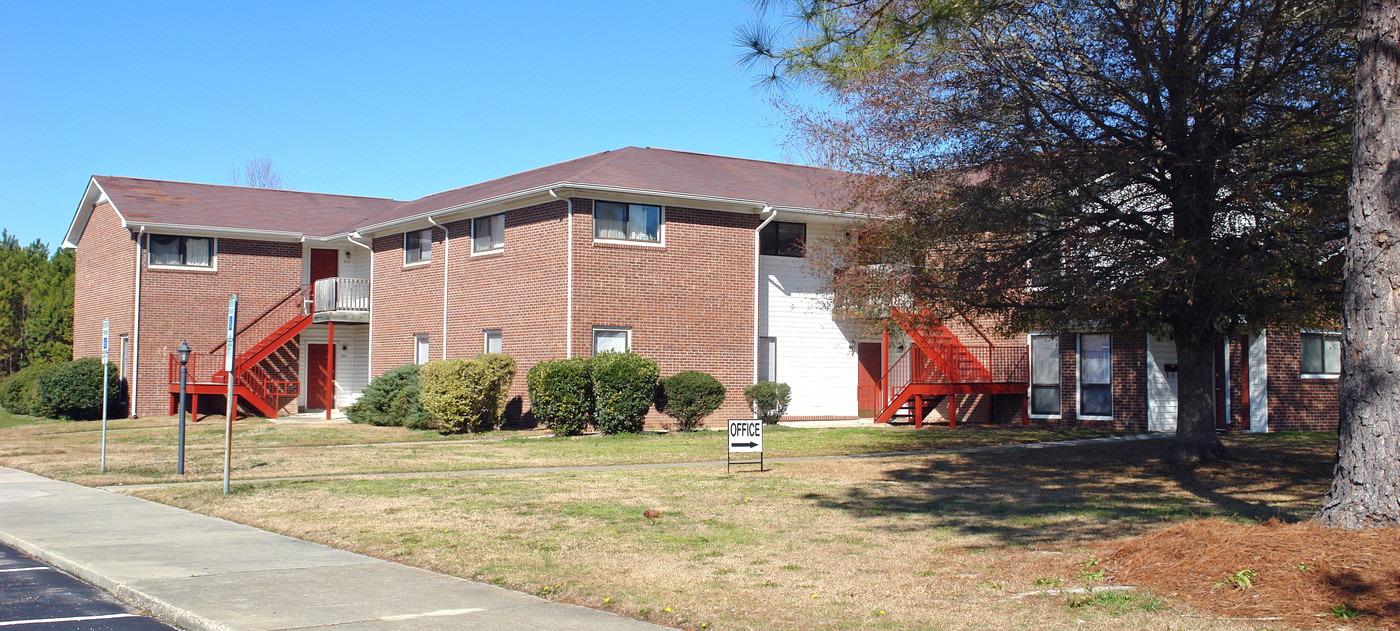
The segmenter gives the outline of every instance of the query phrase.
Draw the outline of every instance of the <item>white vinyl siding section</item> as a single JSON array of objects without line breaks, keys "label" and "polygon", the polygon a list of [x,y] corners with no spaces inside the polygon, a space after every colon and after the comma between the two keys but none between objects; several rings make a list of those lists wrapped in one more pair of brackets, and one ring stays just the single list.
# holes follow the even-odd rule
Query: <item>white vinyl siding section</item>
[{"label": "white vinyl siding section", "polygon": [[1147,354],[1147,365],[1148,427],[1149,431],[1174,431],[1177,425],[1178,405],[1178,371],[1166,369],[1176,367],[1177,361],[1176,345],[1173,340],[1149,335]]},{"label": "white vinyl siding section", "polygon": [[1261,332],[1260,336],[1251,338],[1247,349],[1248,357],[1248,375],[1249,379],[1248,388],[1250,407],[1250,432],[1268,432],[1268,407],[1267,332]]},{"label": "white vinyl siding section", "polygon": [[[759,336],[777,338],[780,348],[776,354],[775,369],[779,381],[788,384],[792,390],[788,415],[853,417],[857,415],[858,360],[848,337],[833,320],[827,297],[819,293],[820,283],[807,274],[807,259],[765,255],[759,257]],[[822,224],[808,223],[808,239],[835,237],[832,227]]]},{"label": "white vinyl siding section", "polygon": [[[335,398],[337,407],[345,407],[356,401],[369,381],[369,326],[338,324],[335,330],[335,359],[333,381],[336,394]],[[327,340],[327,324],[314,324],[300,334],[301,346],[301,361],[300,378],[302,385],[298,403],[304,407],[324,408],[324,402],[309,406],[306,400],[307,382],[306,359],[307,347],[311,344],[325,344]]]}]

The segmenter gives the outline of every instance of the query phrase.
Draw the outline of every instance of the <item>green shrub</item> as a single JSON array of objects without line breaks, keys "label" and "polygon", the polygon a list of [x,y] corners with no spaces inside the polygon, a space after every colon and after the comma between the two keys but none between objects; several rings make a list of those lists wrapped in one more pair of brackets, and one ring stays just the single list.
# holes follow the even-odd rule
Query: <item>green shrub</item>
[{"label": "green shrub", "polygon": [[706,373],[698,371],[686,371],[661,380],[657,408],[678,420],[680,431],[693,431],[699,427],[702,419],[712,413],[722,405],[726,397],[726,390],[716,378]]},{"label": "green shrub", "polygon": [[431,429],[433,425],[430,417],[419,401],[419,364],[408,364],[388,371],[375,378],[364,390],[360,398],[344,412],[351,422],[382,426],[402,426],[414,429]]},{"label": "green shrub", "polygon": [[[89,357],[62,364],[40,376],[37,383],[38,397],[38,409],[30,412],[33,414],[66,419],[87,420],[101,418],[103,397],[102,388],[104,371],[101,360]],[[109,363],[107,397],[109,417],[118,418],[126,416],[121,406],[121,395],[122,389],[116,366]]]},{"label": "green shrub", "polygon": [[508,398],[507,394],[515,376],[515,363],[509,356],[494,353],[479,355],[470,359],[455,359],[431,361],[421,366],[419,372],[419,400],[434,422],[436,429],[446,433],[488,431],[498,426]]},{"label": "green shrub", "polygon": [[42,375],[63,365],[62,363],[42,363],[31,365],[11,375],[0,382],[0,407],[4,407],[10,414],[39,416],[38,380]]},{"label": "green shrub", "polygon": [[784,383],[761,381],[744,389],[744,395],[749,407],[756,417],[768,424],[774,424],[784,415],[790,402],[791,394],[790,387]]},{"label": "green shrub", "polygon": [[527,386],[532,412],[537,419],[557,435],[576,435],[582,433],[591,422],[593,409],[591,386],[590,362],[583,358],[541,361],[527,372]]},{"label": "green shrub", "polygon": [[594,401],[594,418],[598,428],[603,434],[636,433],[641,431],[645,417],[653,402],[660,370],[653,360],[631,353],[617,353],[609,352],[596,355],[590,359]]}]

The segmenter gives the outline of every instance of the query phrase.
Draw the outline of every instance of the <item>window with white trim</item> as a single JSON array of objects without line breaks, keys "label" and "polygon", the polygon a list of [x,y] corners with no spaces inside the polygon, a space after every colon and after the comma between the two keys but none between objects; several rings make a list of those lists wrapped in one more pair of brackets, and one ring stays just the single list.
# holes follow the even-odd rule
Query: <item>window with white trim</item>
[{"label": "window with white trim", "polygon": [[473,219],[472,226],[472,253],[488,252],[502,249],[504,245],[504,213],[497,214]]},{"label": "window with white trim", "polygon": [[149,256],[149,264],[153,266],[162,266],[212,268],[214,264],[215,239],[207,237],[199,237],[151,234],[148,242]]},{"label": "window with white trim", "polygon": [[760,337],[758,345],[758,381],[777,381],[776,370],[776,346],[777,342],[776,337]]},{"label": "window with white trim", "polygon": [[1031,390],[1030,413],[1036,415],[1059,416],[1061,412],[1061,385],[1059,351],[1059,338],[1055,335],[1030,335]]},{"label": "window with white trim", "polygon": [[805,256],[806,223],[772,221],[759,232],[760,255],[768,255],[800,258]]},{"label": "window with white trim", "polygon": [[432,253],[432,228],[407,232],[404,235],[404,261],[405,265],[427,262],[431,261]]},{"label": "window with white trim", "polygon": [[1080,334],[1080,377],[1079,391],[1080,398],[1079,415],[1089,417],[1112,417],[1111,376],[1111,337],[1107,334]]},{"label": "window with white trim", "polygon": [[424,364],[429,361],[430,349],[429,336],[426,334],[418,334],[414,336],[414,351],[413,360],[415,364]]},{"label": "window with white trim", "polygon": [[621,240],[659,243],[661,239],[662,211],[661,206],[600,201],[594,201],[594,238],[601,240]]},{"label": "window with white trim", "polygon": [[503,340],[502,331],[498,329],[484,331],[484,353],[501,353]]},{"label": "window with white trim", "polygon": [[595,355],[606,352],[620,352],[624,353],[630,351],[630,329],[618,327],[594,327],[593,332],[593,354]]},{"label": "window with white trim", "polygon": [[1340,376],[1341,347],[1341,335],[1336,333],[1311,332],[1301,334],[1301,372],[1306,375],[1319,376]]}]

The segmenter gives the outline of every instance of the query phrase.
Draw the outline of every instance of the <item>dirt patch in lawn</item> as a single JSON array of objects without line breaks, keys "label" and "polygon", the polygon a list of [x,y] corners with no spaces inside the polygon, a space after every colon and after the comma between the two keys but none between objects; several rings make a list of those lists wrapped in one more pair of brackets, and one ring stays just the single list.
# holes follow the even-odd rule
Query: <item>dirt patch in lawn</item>
[{"label": "dirt patch in lawn", "polygon": [[1343,623],[1361,627],[1400,628],[1400,528],[1347,531],[1325,529],[1310,523],[1284,523],[1273,519],[1260,525],[1245,525],[1217,520],[1198,520],[1178,525],[1120,544],[1107,555],[1103,564],[1116,582],[1146,587],[1170,599],[1193,603],[1218,615],[1259,620],[1280,619],[1302,627],[1333,627]]}]

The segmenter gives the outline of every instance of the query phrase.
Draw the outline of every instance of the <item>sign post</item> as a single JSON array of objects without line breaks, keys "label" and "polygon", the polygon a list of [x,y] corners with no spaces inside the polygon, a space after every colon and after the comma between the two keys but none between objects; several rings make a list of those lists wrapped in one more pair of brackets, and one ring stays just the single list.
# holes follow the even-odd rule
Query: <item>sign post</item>
[{"label": "sign post", "polygon": [[231,446],[233,417],[236,410],[235,395],[234,391],[236,378],[234,371],[236,314],[237,310],[238,295],[234,294],[229,301],[227,319],[225,372],[227,376],[227,393],[225,451],[223,481],[223,494],[228,495],[230,486]]},{"label": "sign post", "polygon": [[[727,442],[728,446],[727,473],[732,465],[739,464],[760,464],[760,472],[764,471],[763,450],[763,421],[756,419],[728,419]],[[733,460],[734,454],[754,454],[758,454],[758,460]]]},{"label": "sign post", "polygon": [[103,371],[103,383],[101,392],[102,402],[102,427],[100,472],[105,474],[108,408],[108,389],[109,371],[108,367],[109,355],[110,318],[104,318],[102,330],[102,340],[101,344]]}]

